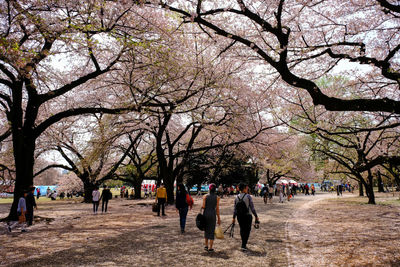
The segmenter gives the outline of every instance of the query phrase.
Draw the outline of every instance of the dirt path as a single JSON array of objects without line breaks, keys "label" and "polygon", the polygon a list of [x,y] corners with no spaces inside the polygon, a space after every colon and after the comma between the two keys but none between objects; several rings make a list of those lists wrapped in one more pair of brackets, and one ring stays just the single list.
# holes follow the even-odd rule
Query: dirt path
[{"label": "dirt path", "polygon": [[[349,255],[348,250],[343,250],[343,244],[356,240],[361,244],[374,243],[373,238],[377,239],[375,248],[384,247],[381,242],[389,240],[398,246],[398,232],[400,224],[398,220],[398,209],[388,206],[377,208],[366,205],[348,203],[346,198],[337,200],[335,196],[330,194],[322,194],[314,197],[306,196],[296,196],[292,201],[281,204],[277,203],[265,205],[260,198],[255,198],[255,205],[261,221],[260,229],[252,229],[248,246],[249,250],[245,255],[239,250],[240,246],[239,226],[235,227],[235,235],[233,239],[226,236],[224,240],[216,240],[215,245],[216,253],[208,253],[203,250],[203,233],[196,228],[194,219],[199,209],[201,200],[196,198],[194,209],[188,214],[186,234],[180,235],[179,219],[173,207],[167,207],[167,218],[154,216],[150,209],[151,201],[113,200],[110,204],[110,214],[102,215],[91,215],[91,204],[86,204],[60,201],[41,204],[36,215],[48,219],[39,221],[26,233],[14,232],[10,234],[6,232],[4,227],[0,229],[0,266],[187,266],[191,264],[195,266],[235,266],[239,263],[244,266],[360,266],[355,263],[365,263],[357,253],[368,253],[363,255],[373,262],[390,263],[387,255],[383,260],[368,255],[376,255],[369,251],[357,249],[355,242],[346,247],[353,250],[353,256],[347,258],[347,265],[340,261],[333,261],[337,255]],[[365,216],[358,218],[358,224],[368,224],[368,214],[371,210],[373,216],[382,215],[382,219],[373,223],[382,225],[376,235],[370,236],[368,230],[371,225],[359,228],[354,225],[355,221],[343,225],[343,218],[348,216],[348,207],[357,209],[357,215],[365,213]],[[221,201],[222,225],[224,229],[230,224],[232,216],[233,198],[225,198]],[[349,230],[348,226],[353,230],[354,235],[347,233],[345,237],[338,233]],[[393,260],[400,259],[400,255],[396,251],[392,252]],[[382,255],[391,249],[379,249],[377,255]],[[385,236],[386,240],[380,240],[378,235]],[[0,207],[0,213],[8,208]]]},{"label": "dirt path", "polygon": [[288,220],[287,231],[290,241],[288,248],[289,252],[289,266],[400,266],[400,211],[399,206],[387,205],[367,205],[365,199],[360,199],[350,194],[339,198],[334,195],[321,195],[314,201],[303,203],[296,211],[293,217]]}]

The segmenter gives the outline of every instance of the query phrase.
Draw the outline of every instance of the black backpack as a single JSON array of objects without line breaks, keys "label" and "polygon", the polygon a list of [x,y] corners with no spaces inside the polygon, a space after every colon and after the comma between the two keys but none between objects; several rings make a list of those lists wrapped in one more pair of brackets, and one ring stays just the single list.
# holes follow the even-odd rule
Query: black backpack
[{"label": "black backpack", "polygon": [[244,198],[245,198],[247,194],[245,194],[241,199],[238,195],[238,200],[239,200],[236,205],[236,209],[237,215],[238,217],[242,217],[248,214],[248,208],[245,202],[244,203]]}]

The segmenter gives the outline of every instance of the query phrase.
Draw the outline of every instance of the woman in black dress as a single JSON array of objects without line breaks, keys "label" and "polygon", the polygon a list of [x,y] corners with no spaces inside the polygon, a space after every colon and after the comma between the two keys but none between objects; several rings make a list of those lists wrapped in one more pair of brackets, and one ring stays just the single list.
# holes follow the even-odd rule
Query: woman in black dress
[{"label": "woman in black dress", "polygon": [[210,252],[214,251],[213,247],[215,227],[216,225],[216,216],[218,220],[218,225],[222,224],[221,223],[219,211],[219,204],[220,198],[215,194],[216,190],[216,184],[210,184],[209,189],[209,194],[203,197],[203,207],[204,211],[203,215],[204,215],[206,220],[205,235],[205,250]]}]

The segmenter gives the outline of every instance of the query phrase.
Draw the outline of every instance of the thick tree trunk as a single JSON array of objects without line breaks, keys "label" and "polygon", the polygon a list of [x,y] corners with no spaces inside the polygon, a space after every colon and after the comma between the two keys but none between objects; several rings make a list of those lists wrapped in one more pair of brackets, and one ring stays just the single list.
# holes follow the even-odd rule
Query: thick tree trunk
[{"label": "thick tree trunk", "polygon": [[169,177],[166,179],[164,179],[164,183],[166,188],[167,194],[167,203],[170,204],[174,204],[174,179],[173,177]]},{"label": "thick tree trunk", "polygon": [[359,188],[359,196],[364,196],[363,183],[362,182],[358,182]]},{"label": "thick tree trunk", "polygon": [[385,192],[383,183],[380,171],[378,171],[377,176],[378,188],[378,192]]},{"label": "thick tree trunk", "polygon": [[373,188],[372,186],[368,186],[368,204],[372,204],[374,205],[376,204],[375,200],[374,191],[373,193]]},{"label": "thick tree trunk", "polygon": [[34,161],[35,141],[33,137],[31,138],[28,136],[22,136],[22,131],[16,134],[13,134],[13,143],[15,163],[16,175],[14,194],[14,199],[9,213],[8,220],[17,220],[17,210],[19,198],[23,195],[23,191],[28,189],[29,187],[33,185],[33,171]]},{"label": "thick tree trunk", "polygon": [[91,203],[92,201],[92,193],[96,186],[96,185],[88,181],[84,182],[84,202],[87,203]]},{"label": "thick tree trunk", "polygon": [[143,179],[141,179],[137,177],[133,182],[134,192],[135,192],[134,199],[139,199],[143,198],[141,196],[141,187]]}]

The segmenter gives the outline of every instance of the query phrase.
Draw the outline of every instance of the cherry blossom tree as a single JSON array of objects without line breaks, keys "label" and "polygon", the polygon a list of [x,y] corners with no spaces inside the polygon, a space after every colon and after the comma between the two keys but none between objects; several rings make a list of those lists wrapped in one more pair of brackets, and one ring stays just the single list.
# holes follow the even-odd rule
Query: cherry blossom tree
[{"label": "cherry blossom tree", "polygon": [[120,169],[116,175],[119,180],[133,184],[134,189],[135,193],[134,198],[139,200],[141,197],[141,188],[143,180],[153,178],[157,176],[157,168],[158,166],[157,157],[155,153],[155,144],[153,136],[149,132],[142,130],[137,131],[128,135],[130,150],[129,150],[124,147],[121,148],[123,152],[127,154],[128,161],[126,163],[122,163]]},{"label": "cherry blossom tree", "polygon": [[[368,204],[375,204],[375,200],[373,188],[376,170],[377,166],[384,163],[396,163],[398,159],[398,149],[397,142],[399,137],[398,120],[398,116],[388,116],[385,114],[362,112],[339,112],[333,113],[312,105],[307,101],[305,96],[300,94],[305,92],[300,92],[296,95],[285,99],[287,103],[284,114],[281,119],[287,122],[288,125],[297,131],[308,135],[309,140],[308,145],[317,157],[326,158],[336,161],[337,165],[330,165],[335,168],[331,172],[337,174],[344,174],[359,182],[361,186],[365,186],[369,200]],[[333,77],[333,78],[319,82],[321,87],[330,87],[332,92],[342,93],[348,90],[342,85],[346,82],[340,77]]]},{"label": "cherry blossom tree", "polygon": [[50,164],[37,173],[41,173],[53,168],[61,168],[75,174],[83,182],[84,196],[84,202],[92,202],[92,191],[108,180],[113,179],[118,169],[127,156],[130,149],[133,147],[134,143],[129,145],[127,149],[124,153],[120,153],[118,146],[122,141],[123,135],[120,130],[118,117],[108,115],[94,115],[92,116],[86,116],[86,120],[72,121],[66,120],[58,124],[66,126],[62,128],[53,127],[47,134],[51,141],[50,149],[57,151],[65,163],[60,163]]},{"label": "cherry blossom tree", "polygon": [[139,47],[152,34],[144,30],[150,25],[140,16],[133,17],[138,13],[131,12],[138,6],[136,2],[128,3],[104,1],[19,1],[1,1],[0,6],[0,103],[1,119],[6,118],[8,123],[1,125],[0,142],[9,137],[12,138],[16,178],[14,200],[9,217],[16,217],[16,205],[23,189],[33,184],[33,175],[34,155],[38,138],[51,126],[63,119],[81,114],[102,113],[117,114],[121,112],[137,109],[137,105],[128,100],[116,103],[112,96],[105,96],[104,92],[111,94],[112,90],[107,90],[104,84],[98,83],[100,79],[118,70],[118,64],[125,53]]},{"label": "cherry blossom tree", "polygon": [[[151,96],[151,101],[158,105],[142,109],[140,114],[145,114],[149,117],[143,122],[145,129],[153,135],[158,163],[159,173],[159,179],[165,182],[169,201],[173,201],[173,186],[175,181],[183,182],[184,170],[194,153],[205,153],[213,149],[248,141],[273,124],[264,119],[259,113],[265,108],[266,102],[256,91],[246,90],[251,88],[240,75],[247,77],[250,75],[241,71],[241,65],[234,61],[218,57],[219,51],[206,39],[196,32],[188,33],[180,31],[170,35],[164,35],[157,49],[150,49],[140,57],[136,55],[126,62],[124,75],[117,78],[117,82],[131,89],[133,98],[142,103],[143,96]],[[140,72],[131,71],[137,67],[138,62],[147,67]]]},{"label": "cherry blossom tree", "polygon": [[[365,111],[395,113],[400,114],[400,104],[398,96],[400,74],[399,69],[399,7],[386,0],[369,0],[344,2],[340,1],[287,1],[283,0],[265,1],[252,0],[208,1],[184,1],[162,0],[160,1],[148,1],[180,16],[183,23],[193,23],[199,26],[209,37],[226,47],[220,50],[237,49],[244,59],[259,60],[260,64],[265,63],[264,74],[272,80],[279,78],[286,83],[286,91],[290,88],[298,88],[306,91],[315,105],[322,105],[328,111]],[[323,90],[316,82],[318,78],[328,73],[339,72],[346,66],[352,70],[348,73],[355,85],[352,95],[332,95],[330,91]]]}]

